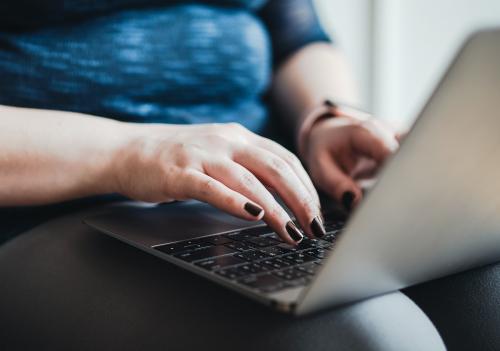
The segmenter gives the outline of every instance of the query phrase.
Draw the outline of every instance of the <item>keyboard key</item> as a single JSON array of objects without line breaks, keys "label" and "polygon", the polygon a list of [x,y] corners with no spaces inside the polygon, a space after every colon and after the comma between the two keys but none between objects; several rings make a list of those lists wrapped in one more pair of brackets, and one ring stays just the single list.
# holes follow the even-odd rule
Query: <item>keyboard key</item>
[{"label": "keyboard key", "polygon": [[304,251],[304,253],[305,253],[316,258],[321,259],[325,258],[328,253],[328,251],[322,248],[315,248],[317,249],[312,249]]},{"label": "keyboard key", "polygon": [[225,255],[227,256],[222,256],[214,258],[208,260],[200,261],[196,262],[195,264],[201,267],[211,271],[221,269],[229,266],[233,266],[238,264],[245,263],[245,261],[230,255]]},{"label": "keyboard key", "polygon": [[294,267],[296,269],[310,275],[315,275],[317,271],[320,267],[321,266],[315,263],[316,262],[313,262]]},{"label": "keyboard key", "polygon": [[271,229],[267,226],[260,226],[262,227],[257,227],[245,229],[240,232],[243,234],[247,234],[245,235],[257,237],[263,235],[273,233],[273,230]]},{"label": "keyboard key", "polygon": [[298,246],[298,250],[303,250],[313,248],[317,248],[322,247],[328,244],[329,243],[322,240],[312,239],[304,239]]},{"label": "keyboard key", "polygon": [[336,235],[332,233],[330,234],[328,234],[323,237],[322,240],[332,243],[336,240]]},{"label": "keyboard key", "polygon": [[246,239],[244,242],[256,247],[261,248],[272,246],[277,244],[279,243],[275,240],[271,238],[263,237],[258,237],[254,238]]},{"label": "keyboard key", "polygon": [[266,266],[261,265],[253,263],[246,263],[248,264],[239,265],[234,267],[230,267],[221,270],[217,270],[215,273],[230,279],[234,279],[249,275],[263,273],[269,270]]},{"label": "keyboard key", "polygon": [[342,230],[344,225],[345,224],[341,223],[337,222],[338,223],[325,224],[325,229],[328,233],[331,232],[338,232]]},{"label": "keyboard key", "polygon": [[247,277],[241,278],[238,282],[249,287],[261,290],[265,292],[272,292],[277,291],[286,287],[284,281],[277,277],[271,274],[265,274],[261,275],[252,275]]},{"label": "keyboard key", "polygon": [[248,251],[240,253],[236,255],[235,256],[239,258],[250,262],[264,259],[269,258],[269,255],[265,253],[258,250],[251,250],[253,251]]},{"label": "keyboard key", "polygon": [[269,227],[265,226],[260,227],[250,228],[240,230],[230,233],[226,234],[225,236],[233,240],[236,240],[241,241],[258,237],[262,235],[272,233],[272,231]]},{"label": "keyboard key", "polygon": [[240,241],[233,241],[225,245],[226,246],[235,250],[242,251],[246,251],[255,249],[254,248],[254,247],[244,242]]},{"label": "keyboard key", "polygon": [[250,264],[246,264],[233,268],[238,271],[244,273],[243,275],[264,273],[269,270],[267,267],[256,263],[248,263]]},{"label": "keyboard key", "polygon": [[316,260],[316,258],[300,252],[296,252],[296,253],[289,254],[282,257],[283,259],[288,261],[294,264],[301,264],[309,262]]},{"label": "keyboard key", "polygon": [[337,229],[341,229],[345,226],[345,222],[337,219],[326,218],[325,222],[324,220],[324,225],[327,226]]},{"label": "keyboard key", "polygon": [[270,234],[263,235],[264,237],[273,239],[281,243],[282,241],[283,243],[283,241],[279,235],[274,232]]},{"label": "keyboard key", "polygon": [[279,246],[274,246],[272,247],[268,247],[260,250],[260,251],[265,253],[271,257],[274,257],[283,255],[291,252],[290,250]]},{"label": "keyboard key", "polygon": [[275,259],[271,259],[260,262],[272,269],[282,269],[287,267],[291,265],[292,263],[288,261],[284,260],[280,258],[273,258]]},{"label": "keyboard key", "polygon": [[205,241],[205,239],[194,239],[196,240],[191,240],[170,244],[163,245],[154,247],[155,249],[164,253],[171,254],[179,253],[185,251],[189,251],[208,247],[213,245],[209,242]]},{"label": "keyboard key", "polygon": [[306,272],[303,272],[294,268],[289,268],[287,269],[273,272],[272,274],[273,274],[285,280],[295,280],[304,277],[308,275]]},{"label": "keyboard key", "polygon": [[290,252],[295,252],[299,250],[300,249],[296,246],[294,246],[284,243],[280,244],[279,243],[278,247],[288,250]]},{"label": "keyboard key", "polygon": [[222,235],[215,235],[217,236],[213,236],[205,238],[204,239],[205,241],[210,243],[214,245],[221,245],[228,244],[233,242],[232,240]]},{"label": "keyboard key", "polygon": [[332,243],[326,243],[326,245],[325,245],[321,248],[328,250],[332,250],[334,246]]},{"label": "keyboard key", "polygon": [[201,260],[233,253],[238,252],[232,249],[225,246],[211,246],[211,247],[175,254],[174,257],[190,262]]}]

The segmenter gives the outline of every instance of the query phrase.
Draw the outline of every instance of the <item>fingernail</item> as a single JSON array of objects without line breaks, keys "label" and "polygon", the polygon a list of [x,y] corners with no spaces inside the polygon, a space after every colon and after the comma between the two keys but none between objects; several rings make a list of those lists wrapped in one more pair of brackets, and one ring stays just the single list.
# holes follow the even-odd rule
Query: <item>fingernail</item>
[{"label": "fingernail", "polygon": [[343,194],[342,199],[342,203],[346,210],[350,211],[351,210],[353,205],[353,201],[355,197],[355,195],[354,193],[350,191],[347,191]]},{"label": "fingernail", "polygon": [[323,213],[320,213],[320,214],[319,218],[322,225],[324,225],[325,221],[325,219]]},{"label": "fingernail", "polygon": [[302,241],[303,237],[303,236],[300,231],[295,224],[291,221],[289,221],[286,225],[286,229],[291,238],[295,241],[298,242]]},{"label": "fingernail", "polygon": [[250,202],[247,202],[244,207],[244,208],[247,212],[253,216],[258,217],[262,212],[264,210],[260,207]]},{"label": "fingernail", "polygon": [[319,238],[323,237],[326,233],[325,229],[323,225],[319,216],[313,219],[310,225],[310,227],[314,235]]}]

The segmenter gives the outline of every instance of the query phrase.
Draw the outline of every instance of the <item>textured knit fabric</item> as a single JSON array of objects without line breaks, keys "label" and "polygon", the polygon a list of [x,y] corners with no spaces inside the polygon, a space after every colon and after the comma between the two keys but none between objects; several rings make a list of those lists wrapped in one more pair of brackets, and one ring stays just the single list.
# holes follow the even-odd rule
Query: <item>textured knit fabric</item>
[{"label": "textured knit fabric", "polygon": [[219,8],[199,5],[184,5],[155,9],[124,11],[85,21],[75,26],[70,25],[21,33],[0,33],[0,75],[6,84],[0,84],[0,104],[74,111],[137,122],[198,123],[238,121],[250,129],[259,132],[265,123],[266,112],[261,100],[270,78],[270,45],[264,26],[249,12],[242,9]]},{"label": "textured knit fabric", "polygon": [[0,28],[23,30],[44,27],[51,25],[65,23],[75,24],[76,20],[84,20],[107,14],[129,9],[162,7],[168,5],[190,4],[195,3],[203,5],[213,5],[221,7],[237,8],[248,10],[255,10],[261,7],[267,0],[197,0],[193,1],[185,0],[2,0],[0,3]]},{"label": "textured knit fabric", "polygon": [[270,0],[258,13],[265,24],[272,40],[274,63],[276,67],[280,64],[296,51],[308,44],[314,42],[324,42],[331,41],[321,26],[313,4],[312,0]]},{"label": "textured knit fabric", "polygon": [[[111,12],[114,8],[143,4],[154,4],[158,2],[132,0],[96,1],[64,0],[64,6],[56,6],[60,0],[36,3],[35,9],[47,16],[36,16],[28,9],[16,22],[10,17],[10,24],[21,24],[42,27],[34,30],[16,31],[8,30],[0,31],[0,77],[9,84],[0,84],[0,104],[73,111],[138,122],[196,123],[237,121],[256,132],[263,132],[266,120],[266,110],[260,100],[270,81],[272,48],[274,48],[276,63],[308,43],[328,39],[320,27],[310,0],[272,0],[260,9],[259,16],[264,19],[265,25],[253,13],[265,1],[249,0],[217,0],[205,1],[213,5],[181,5]],[[105,10],[109,12],[74,23],[69,21],[100,13]],[[12,3],[15,10],[17,1],[7,0],[1,4]]]}]

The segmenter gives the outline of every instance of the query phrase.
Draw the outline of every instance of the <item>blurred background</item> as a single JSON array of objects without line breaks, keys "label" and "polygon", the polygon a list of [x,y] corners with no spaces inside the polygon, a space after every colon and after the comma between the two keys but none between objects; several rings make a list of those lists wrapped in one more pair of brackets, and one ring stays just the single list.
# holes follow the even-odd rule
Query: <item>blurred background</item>
[{"label": "blurred background", "polygon": [[334,37],[336,42],[344,51],[350,60],[353,71],[359,83],[362,95],[362,107],[367,110],[400,126],[409,126],[417,115],[457,51],[468,35],[475,30],[490,26],[500,26],[500,0],[325,0],[316,0],[321,19],[325,27]]}]

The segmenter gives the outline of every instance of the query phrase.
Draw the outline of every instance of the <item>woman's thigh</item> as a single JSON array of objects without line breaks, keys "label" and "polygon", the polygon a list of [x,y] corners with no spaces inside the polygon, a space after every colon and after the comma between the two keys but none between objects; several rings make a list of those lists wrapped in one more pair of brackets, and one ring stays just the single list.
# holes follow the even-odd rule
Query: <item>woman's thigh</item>
[{"label": "woman's thigh", "polygon": [[500,264],[498,263],[416,286],[405,290],[405,293],[417,303],[435,324],[442,336],[449,350],[500,350]]},{"label": "woman's thigh", "polygon": [[301,318],[295,318],[274,312],[247,299],[127,245],[100,234],[82,224],[82,217],[108,209],[98,208],[63,217],[44,224],[18,237],[0,248],[0,280],[2,284],[2,296],[0,303],[0,346],[5,345],[5,349],[102,349],[147,350],[151,349],[290,350],[444,350],[443,344],[432,324],[413,302],[399,292]]},{"label": "woman's thigh", "polygon": [[141,122],[193,123],[208,122],[225,122],[239,119],[253,129],[265,118],[265,110],[259,99],[267,87],[271,73],[270,43],[265,29],[252,13],[244,9],[191,5],[124,11],[91,19],[44,29],[19,33],[0,32],[0,104],[75,111]]}]

